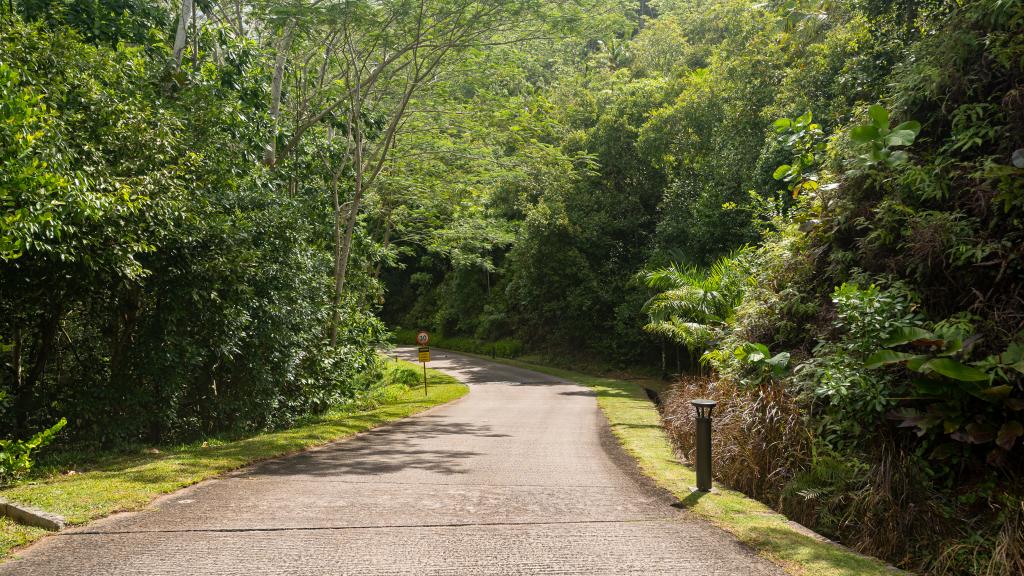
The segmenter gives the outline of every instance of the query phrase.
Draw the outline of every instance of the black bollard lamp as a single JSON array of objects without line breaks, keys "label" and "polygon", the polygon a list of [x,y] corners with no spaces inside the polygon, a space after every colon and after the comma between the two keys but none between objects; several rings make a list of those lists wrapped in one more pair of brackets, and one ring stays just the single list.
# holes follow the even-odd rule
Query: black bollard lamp
[{"label": "black bollard lamp", "polygon": [[711,457],[712,453],[711,432],[712,412],[717,403],[713,400],[701,399],[695,399],[691,401],[696,411],[696,455],[697,491],[708,492],[712,490],[712,472]]}]

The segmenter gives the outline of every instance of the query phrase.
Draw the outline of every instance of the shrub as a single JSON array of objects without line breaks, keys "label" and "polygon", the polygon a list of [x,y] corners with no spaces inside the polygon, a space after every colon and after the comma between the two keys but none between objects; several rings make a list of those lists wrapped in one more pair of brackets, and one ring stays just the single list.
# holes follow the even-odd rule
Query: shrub
[{"label": "shrub", "polygon": [[386,385],[391,385],[414,386],[420,382],[420,373],[414,368],[400,364],[390,363],[386,369],[384,381]]},{"label": "shrub", "polygon": [[51,442],[63,427],[67,424],[67,420],[63,418],[50,428],[40,431],[27,440],[6,440],[0,439],[0,486],[13,482],[28,473],[34,464],[33,453]]},{"label": "shrub", "polygon": [[795,475],[804,470],[810,458],[809,431],[803,414],[792,395],[779,385],[768,383],[749,389],[741,389],[731,382],[700,377],[685,377],[672,386],[664,399],[663,408],[666,429],[684,457],[692,462],[694,458],[694,410],[689,401],[697,398],[708,398],[718,403],[714,411],[713,468],[716,476],[730,486],[756,498],[777,505],[784,485]]}]

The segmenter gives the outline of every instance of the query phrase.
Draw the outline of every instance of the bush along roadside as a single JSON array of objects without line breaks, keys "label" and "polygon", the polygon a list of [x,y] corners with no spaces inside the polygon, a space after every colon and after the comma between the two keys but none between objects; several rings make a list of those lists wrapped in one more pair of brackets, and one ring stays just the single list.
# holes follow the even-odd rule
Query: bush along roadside
[{"label": "bush along roadside", "polygon": [[[1020,251],[999,248],[1021,233],[1020,168],[1001,167],[1016,180],[982,174],[1011,155],[965,158],[955,132],[912,159],[904,149],[915,143],[921,125],[909,120],[890,128],[889,111],[876,104],[866,110],[867,119],[832,140],[847,169],[830,187],[843,193],[801,200],[789,218],[775,218],[763,246],[739,251],[699,274],[676,274],[674,283],[663,285],[671,269],[646,274],[649,286],[661,292],[649,303],[650,331],[673,339],[700,355],[707,375],[682,379],[666,397],[665,415],[672,438],[686,457],[693,455],[691,399],[717,399],[715,467],[721,481],[852,547],[926,574],[1015,576],[1024,573],[1024,458],[1024,341],[1018,295],[1022,288]],[[1016,195],[995,211],[973,203],[979,197],[936,197],[904,185],[950,164],[975,167],[975,191],[990,190],[987,202]],[[783,119],[775,125],[782,134],[813,128],[808,114],[804,119]],[[845,202],[850,195],[878,199],[870,212]],[[797,174],[793,180],[820,190],[818,180]],[[796,150],[803,162],[814,155],[804,150]]]},{"label": "bush along roadside", "polygon": [[[24,481],[0,490],[0,498],[59,514],[71,524],[80,524],[117,512],[142,508],[155,498],[231,470],[262,460],[281,456],[347,437],[461,397],[468,392],[468,388],[451,377],[428,369],[429,390],[426,394],[420,386],[409,387],[408,374],[414,374],[418,384],[421,373],[419,368],[409,363],[388,361],[384,369],[384,377],[375,388],[375,392],[358,403],[336,408],[318,416],[307,418],[291,428],[242,438],[212,438],[184,445],[149,447],[130,452],[83,455],[58,453],[44,457]],[[47,534],[44,530],[19,525],[0,517],[0,560],[15,548],[29,543]]]},{"label": "bush along roadside", "polygon": [[671,270],[649,271],[645,277],[656,294],[648,306],[650,331],[682,344],[703,360],[704,375],[681,380],[665,398],[665,421],[681,453],[692,455],[692,399],[705,396],[717,400],[715,469],[721,481],[852,547],[928,575],[1024,575],[1024,305],[1024,150],[1019,61],[1024,49],[1024,7],[1018,2],[967,2],[935,19],[935,30],[910,47],[908,64],[895,67],[879,103],[856,105],[845,125],[819,126],[809,112],[774,122],[778,152],[787,160],[774,171],[784,203],[769,201],[755,210],[763,228],[760,245],[737,252],[698,274],[670,274]]},{"label": "bush along roadside", "polygon": [[27,440],[15,440],[0,439],[0,488],[14,482],[29,473],[34,463],[34,455],[36,451],[52,442],[55,437],[67,424],[67,420],[62,418],[54,425],[37,433]]}]

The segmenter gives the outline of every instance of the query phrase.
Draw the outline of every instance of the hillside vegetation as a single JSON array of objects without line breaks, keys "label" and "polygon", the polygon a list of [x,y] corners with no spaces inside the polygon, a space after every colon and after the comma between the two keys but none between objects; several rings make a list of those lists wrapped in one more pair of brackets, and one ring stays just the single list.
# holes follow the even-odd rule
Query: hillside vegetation
[{"label": "hillside vegetation", "polygon": [[663,373],[687,373],[666,399],[666,421],[681,451],[692,456],[692,397],[717,398],[716,470],[722,480],[832,537],[910,569],[936,574],[1017,574],[1024,571],[1024,516],[1021,437],[1024,433],[1024,292],[1024,227],[1024,10],[1014,2],[655,2],[630,34],[595,42],[588,54],[534,85],[508,134],[560,161],[565,170],[537,171],[537,189],[500,183],[483,206],[496,227],[512,226],[515,237],[488,245],[487,262],[476,266],[421,246],[409,249],[405,269],[390,273],[386,317],[394,323],[491,340],[510,337],[552,356],[599,356],[625,365],[660,365]]}]

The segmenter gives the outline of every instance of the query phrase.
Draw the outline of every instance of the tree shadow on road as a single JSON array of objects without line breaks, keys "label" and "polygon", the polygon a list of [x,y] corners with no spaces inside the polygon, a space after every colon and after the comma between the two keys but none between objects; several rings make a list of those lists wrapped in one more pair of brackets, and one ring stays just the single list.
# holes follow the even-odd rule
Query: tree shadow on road
[{"label": "tree shadow on road", "polygon": [[423,441],[450,436],[473,436],[483,438],[503,438],[509,435],[493,432],[491,426],[456,421],[444,415],[427,415],[414,419],[397,422],[392,425],[369,432],[362,436],[317,450],[259,464],[246,475],[253,476],[273,475],[330,477],[347,476],[374,476],[397,473],[407,470],[420,470],[446,475],[466,474],[465,462],[482,453],[474,451],[433,447],[444,444]]}]

